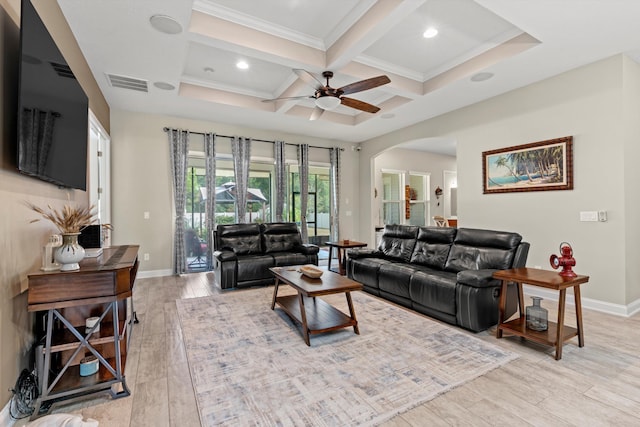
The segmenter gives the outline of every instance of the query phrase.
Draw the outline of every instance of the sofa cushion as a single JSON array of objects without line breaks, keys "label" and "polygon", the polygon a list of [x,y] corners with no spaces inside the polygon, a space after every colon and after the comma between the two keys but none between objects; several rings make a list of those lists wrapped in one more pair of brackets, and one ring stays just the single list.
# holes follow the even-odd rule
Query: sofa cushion
[{"label": "sofa cushion", "polygon": [[410,280],[409,287],[410,297],[412,301],[425,307],[452,315],[456,315],[456,274],[444,271],[431,270],[423,267],[412,275]]},{"label": "sofa cushion", "polygon": [[357,281],[367,286],[377,289],[379,288],[378,279],[378,270],[383,265],[392,263],[393,262],[382,258],[363,258],[361,259],[357,259],[349,260],[349,277],[353,280]]},{"label": "sofa cushion", "polygon": [[310,257],[301,253],[287,252],[273,252],[269,254],[273,257],[276,266],[285,266],[306,264],[313,263],[312,258],[314,257]]},{"label": "sofa cushion", "polygon": [[414,249],[418,228],[415,226],[391,225],[386,225],[378,249],[387,257],[391,259],[405,262],[409,262]]},{"label": "sofa cushion", "polygon": [[300,247],[302,243],[300,233],[295,223],[270,223],[268,224],[262,224],[262,229],[264,242],[265,253],[282,252],[295,250]]},{"label": "sofa cushion", "polygon": [[218,225],[216,233],[217,245],[216,249],[221,250],[228,249],[232,250],[238,255],[262,254],[262,244],[259,224],[234,224],[232,225]]},{"label": "sofa cushion", "polygon": [[522,238],[519,234],[515,233],[487,230],[469,229],[459,229],[445,265],[445,270],[453,272],[458,272],[466,270],[495,269],[507,269],[511,267],[515,252]]},{"label": "sofa cushion", "polygon": [[239,258],[237,262],[237,281],[242,282],[263,279],[273,278],[273,276],[269,269],[270,268],[276,266],[273,257],[269,255],[257,255],[254,256]]},{"label": "sofa cushion", "polygon": [[400,297],[409,298],[409,282],[412,275],[415,271],[415,267],[409,264],[399,263],[391,263],[381,265],[378,272],[378,282],[380,290]]},{"label": "sofa cushion", "polygon": [[411,263],[431,267],[436,269],[443,270],[448,257],[451,245],[456,235],[456,229],[443,227],[420,227],[418,234],[416,244],[411,259]]}]

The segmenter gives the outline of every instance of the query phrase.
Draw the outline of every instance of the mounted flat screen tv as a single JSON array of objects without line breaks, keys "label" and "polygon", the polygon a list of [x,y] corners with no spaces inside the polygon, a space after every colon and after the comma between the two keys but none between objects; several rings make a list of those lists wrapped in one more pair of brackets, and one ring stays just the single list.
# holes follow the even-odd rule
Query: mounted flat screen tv
[{"label": "mounted flat screen tv", "polygon": [[20,172],[55,184],[62,187],[86,190],[88,130],[88,99],[30,0],[22,0],[18,115],[18,168]]}]

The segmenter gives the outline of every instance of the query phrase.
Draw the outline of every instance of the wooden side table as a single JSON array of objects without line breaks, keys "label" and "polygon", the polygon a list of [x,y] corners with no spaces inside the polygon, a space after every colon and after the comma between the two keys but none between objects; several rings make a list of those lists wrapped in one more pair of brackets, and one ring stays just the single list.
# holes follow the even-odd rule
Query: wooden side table
[{"label": "wooden side table", "polygon": [[[580,275],[570,278],[561,276],[556,272],[530,268],[518,268],[509,270],[501,270],[493,274],[494,278],[502,280],[502,286],[499,304],[499,315],[497,331],[497,338],[501,338],[504,331],[546,345],[555,346],[555,359],[560,360],[562,356],[562,350],[564,342],[578,335],[579,347],[584,347],[584,337],[581,302],[580,285],[588,282],[589,277]],[[547,331],[535,331],[526,327],[524,304],[523,283],[559,291],[558,314],[557,323],[549,321]],[[519,317],[505,323],[505,313],[507,286],[509,282],[514,282],[518,285],[519,301]],[[577,328],[569,327],[564,325],[566,290],[571,287],[574,291]]]},{"label": "wooden side table", "polygon": [[[368,245],[365,243],[349,240],[340,240],[334,242],[330,241],[325,243],[326,245],[330,247],[329,251],[328,270],[336,272],[342,275],[346,274],[345,266],[346,264],[346,249],[355,248],[365,247]],[[337,270],[331,268],[331,264],[333,251],[334,248],[337,248],[338,268]]]}]

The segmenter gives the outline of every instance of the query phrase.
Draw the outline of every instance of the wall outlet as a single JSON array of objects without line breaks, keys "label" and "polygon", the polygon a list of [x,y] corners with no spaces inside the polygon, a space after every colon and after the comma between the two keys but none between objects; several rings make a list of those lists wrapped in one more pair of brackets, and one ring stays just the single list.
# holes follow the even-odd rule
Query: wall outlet
[{"label": "wall outlet", "polygon": [[607,220],[607,211],[598,211],[598,221],[602,222],[606,222]]},{"label": "wall outlet", "polygon": [[143,258],[144,261],[149,261],[150,257],[149,253],[144,253]]}]

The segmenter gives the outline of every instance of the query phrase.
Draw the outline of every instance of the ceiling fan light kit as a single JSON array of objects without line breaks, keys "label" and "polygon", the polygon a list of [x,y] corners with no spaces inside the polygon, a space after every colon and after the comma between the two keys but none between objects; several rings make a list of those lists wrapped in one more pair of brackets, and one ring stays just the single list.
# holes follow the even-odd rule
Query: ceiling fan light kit
[{"label": "ceiling fan light kit", "polygon": [[336,97],[332,96],[321,96],[323,97],[316,98],[315,103],[317,106],[325,110],[332,110],[338,107],[341,103],[340,99]]}]

